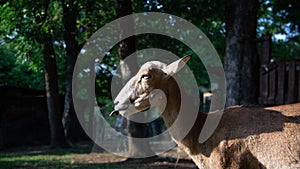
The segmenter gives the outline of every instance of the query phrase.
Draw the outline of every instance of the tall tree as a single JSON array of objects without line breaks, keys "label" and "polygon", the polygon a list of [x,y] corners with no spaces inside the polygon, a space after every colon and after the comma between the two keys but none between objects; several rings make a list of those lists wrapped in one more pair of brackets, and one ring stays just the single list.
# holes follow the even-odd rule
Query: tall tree
[{"label": "tall tree", "polygon": [[[44,59],[45,69],[45,78],[47,101],[50,127],[51,141],[51,148],[62,147],[68,147],[65,137],[64,130],[62,122],[62,112],[60,108],[59,94],[57,72],[56,57],[53,42],[52,26],[51,7],[50,1],[47,0],[40,3],[40,8],[34,8],[37,9],[33,11],[35,19],[38,23],[38,33],[36,39],[41,45],[41,48]],[[40,9],[44,10],[43,12],[39,11]]]},{"label": "tall tree", "polygon": [[[71,119],[76,119],[75,115],[73,102],[72,99],[72,79],[74,67],[77,59],[77,56],[80,50],[80,47],[76,39],[77,29],[77,24],[76,22],[78,14],[78,2],[73,0],[62,0],[63,16],[63,20],[62,20],[64,28],[64,39],[66,46],[66,84],[65,89],[64,110],[63,115],[64,129],[66,137],[70,140],[71,138],[71,124],[77,123],[75,121],[71,121]],[[73,118],[70,117],[73,116]]]},{"label": "tall tree", "polygon": [[226,53],[224,62],[224,66],[227,82],[227,106],[241,104],[256,104],[258,96],[258,61],[259,63],[256,46],[256,41],[257,17],[257,13],[259,6],[258,0],[230,0],[226,2]]},{"label": "tall tree", "polygon": [[[132,75],[136,73],[138,69],[137,58],[135,57],[128,59],[125,58],[136,51],[135,35],[130,37],[125,39],[119,42],[118,52],[118,56],[120,60],[120,68],[123,79],[125,83]],[[128,134],[129,136],[128,141],[129,155],[134,156],[139,156],[145,154],[150,151],[149,147],[150,147],[148,142],[135,142],[133,138],[145,138],[148,136],[148,132],[147,124],[143,123],[140,123],[129,120],[128,125]],[[115,0],[115,9],[117,18],[124,16],[132,14],[133,10],[132,9],[132,4],[131,0]],[[126,23],[126,26],[119,23],[120,39],[123,36],[125,31],[133,31],[130,33],[134,33],[133,22],[133,18],[131,23]],[[132,28],[128,28],[128,26],[132,26]],[[127,26],[126,30],[124,28]]]},{"label": "tall tree", "polygon": [[40,35],[43,36],[40,40],[41,44],[42,51],[44,59],[45,69],[45,78],[46,90],[47,98],[48,114],[50,126],[51,141],[50,144],[51,148],[62,147],[68,147],[68,144],[66,143],[64,131],[62,121],[62,112],[60,109],[60,105],[58,87],[57,72],[57,68],[55,55],[54,48],[52,43],[52,39],[50,35]]},{"label": "tall tree", "polygon": [[[47,100],[51,138],[51,147],[66,147],[67,145],[65,138],[62,122],[62,113],[59,100],[58,75],[56,61],[56,55],[54,47],[54,25],[56,25],[52,13],[56,11],[53,7],[54,2],[48,0],[44,0],[32,4],[31,1],[16,1],[18,2],[7,1],[0,10],[6,15],[1,15],[2,21],[8,23],[1,26],[1,31],[5,32],[7,36],[11,36],[10,41],[15,40],[19,42],[20,53],[30,54],[26,57],[32,56],[30,47],[39,48],[38,52],[41,52],[44,60],[44,68]],[[32,44],[29,46],[23,46],[23,44]],[[33,55],[36,56],[42,56],[40,55]],[[40,58],[36,59],[40,61]]]}]

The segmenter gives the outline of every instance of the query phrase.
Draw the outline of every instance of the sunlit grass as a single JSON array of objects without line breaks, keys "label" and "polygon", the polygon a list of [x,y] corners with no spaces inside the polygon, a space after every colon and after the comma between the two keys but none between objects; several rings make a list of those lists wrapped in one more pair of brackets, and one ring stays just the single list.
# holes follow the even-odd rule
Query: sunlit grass
[{"label": "sunlit grass", "polygon": [[18,152],[0,152],[0,169],[26,169],[30,168],[30,169],[34,168],[43,169],[62,169],[75,168],[86,169],[84,168],[99,169],[126,169],[127,167],[119,164],[107,163],[89,163],[79,160],[81,156],[83,156],[90,153],[86,152],[74,152],[67,150],[53,150],[49,151],[39,151],[35,152],[35,151],[29,152],[31,151],[22,152],[24,151]]},{"label": "sunlit grass", "polygon": [[75,166],[73,165],[77,166],[76,165],[73,159],[76,155],[76,154],[56,155],[43,154],[39,155],[34,155],[30,154],[26,155],[21,155],[12,153],[7,155],[1,154],[0,157],[0,168],[71,168]]},{"label": "sunlit grass", "polygon": [[[90,142],[82,142],[73,145],[72,148],[62,149],[51,149],[47,146],[24,147],[8,148],[0,151],[0,169],[68,169],[72,168],[81,169],[157,169],[175,167],[175,160],[174,156],[178,155],[179,151],[171,151],[165,157],[161,156],[161,158],[153,159],[133,159],[126,161],[127,158],[103,151],[94,146],[94,143]],[[188,168],[192,168],[195,166],[189,162],[183,162],[179,168],[185,167]]]}]

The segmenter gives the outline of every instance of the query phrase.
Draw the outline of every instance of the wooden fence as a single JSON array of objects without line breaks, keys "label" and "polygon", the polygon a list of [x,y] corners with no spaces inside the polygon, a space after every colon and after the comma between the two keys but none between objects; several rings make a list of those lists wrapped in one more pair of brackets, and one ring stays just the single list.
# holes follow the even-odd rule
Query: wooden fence
[{"label": "wooden fence", "polygon": [[279,105],[300,102],[300,60],[288,60],[274,61],[271,57],[271,35],[264,35],[262,39],[262,51],[260,73],[260,85],[259,104],[268,105]]}]

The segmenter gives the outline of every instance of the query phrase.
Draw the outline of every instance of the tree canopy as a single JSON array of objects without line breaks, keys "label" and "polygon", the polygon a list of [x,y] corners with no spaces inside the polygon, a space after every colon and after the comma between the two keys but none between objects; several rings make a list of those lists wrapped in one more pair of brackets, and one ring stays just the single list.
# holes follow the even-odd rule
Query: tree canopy
[{"label": "tree canopy", "polygon": [[[38,25],[45,12],[42,5],[48,1],[41,1],[32,5],[31,1],[21,0],[17,1],[3,1],[0,9],[1,53],[1,84],[6,84],[24,87],[43,89],[43,62],[41,58],[41,51],[39,45],[35,40],[38,32],[53,32],[54,35],[53,40],[57,57],[60,92],[64,92],[64,82],[66,58],[65,43],[63,39],[62,10],[62,1],[49,1],[50,4],[46,12],[50,12],[50,18],[46,21],[52,24],[50,28],[45,25]],[[200,28],[210,39],[216,48],[222,58],[225,54],[225,7],[222,2],[215,2],[206,0],[180,1],[168,1],[148,0],[146,1],[133,1],[133,6],[134,12],[145,12],[145,11],[170,13],[188,20]],[[264,33],[269,33],[273,34],[274,45],[273,56],[278,59],[291,58],[295,58],[299,57],[299,13],[297,10],[300,4],[298,1],[262,0],[260,4],[258,20],[258,37]],[[76,21],[77,27],[76,38],[81,45],[85,43],[89,36],[102,26],[115,18],[115,12],[113,7],[114,1],[105,0],[100,2],[76,1],[78,8],[78,16],[76,16]],[[185,46],[169,38],[157,36],[141,36],[137,38],[137,49],[141,49],[149,47],[160,47],[174,52],[179,55],[184,55],[189,51]],[[116,52],[111,52],[109,57],[115,57]],[[197,79],[203,83],[207,83],[206,79]],[[164,41],[169,43],[161,43]]]}]

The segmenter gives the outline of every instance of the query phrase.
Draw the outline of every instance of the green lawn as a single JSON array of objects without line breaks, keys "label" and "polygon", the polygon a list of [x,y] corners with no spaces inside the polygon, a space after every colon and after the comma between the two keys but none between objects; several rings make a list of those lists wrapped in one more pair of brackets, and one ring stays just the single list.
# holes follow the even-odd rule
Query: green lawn
[{"label": "green lawn", "polygon": [[[26,169],[30,168],[30,169],[34,168],[43,169],[61,169],[76,168],[107,169],[114,169],[112,168],[124,169],[129,168],[124,165],[116,163],[111,163],[95,161],[90,162],[85,158],[91,158],[93,159],[96,154],[94,155],[85,149],[81,150],[77,148],[75,149],[64,149],[50,150],[46,147],[39,147],[35,148],[21,149],[19,150],[17,149],[0,151],[0,169]],[[109,161],[113,161],[116,157],[107,153],[103,153],[103,157],[106,159],[109,158],[113,158]],[[97,158],[102,155],[97,154]]]},{"label": "green lawn", "polygon": [[103,163],[91,164],[84,162],[78,162],[74,160],[80,154],[63,154],[65,155],[57,154],[52,154],[26,155],[22,155],[13,153],[5,154],[1,153],[0,158],[0,168],[7,169],[16,169],[14,168],[23,169],[33,168],[44,169],[57,169],[80,168],[84,169],[89,168],[94,169],[115,169],[113,168],[120,169],[126,169],[129,167],[118,164]]},{"label": "green lawn", "polygon": [[72,160],[76,154],[68,154],[64,155],[54,154],[28,154],[24,155],[16,153],[11,153],[5,154],[1,153],[0,158],[0,168],[66,168],[79,167],[80,164],[72,164],[73,162]]},{"label": "green lawn", "polygon": [[[190,169],[195,168],[195,165],[190,159],[186,158],[186,154],[181,151],[177,149],[168,152],[163,155],[152,158],[140,159],[132,159],[128,161],[125,157],[121,157],[107,152],[98,152],[102,150],[92,148],[94,144],[88,143],[79,143],[68,149],[50,149],[46,146],[43,146],[16,148],[7,149],[0,151],[0,169],[67,169],[71,168],[82,169],[158,169],[173,168]],[[180,153],[180,160],[177,158]],[[90,151],[93,149],[94,151]],[[179,162],[177,163],[177,159]]]}]

